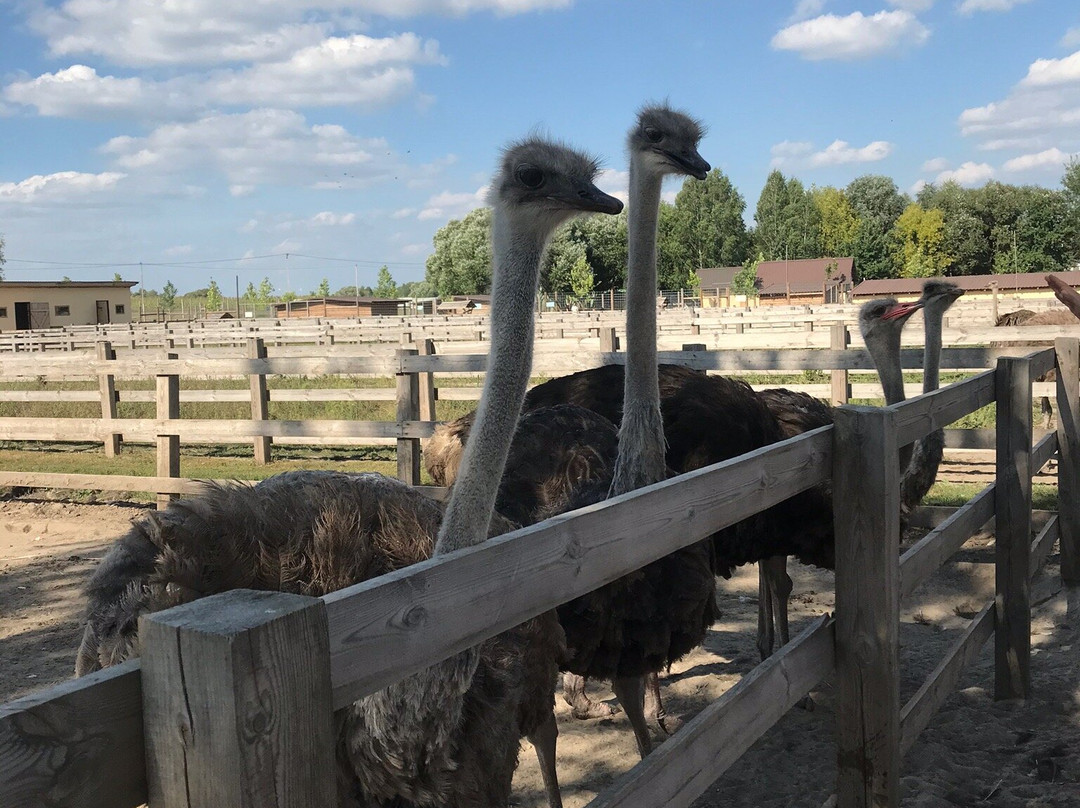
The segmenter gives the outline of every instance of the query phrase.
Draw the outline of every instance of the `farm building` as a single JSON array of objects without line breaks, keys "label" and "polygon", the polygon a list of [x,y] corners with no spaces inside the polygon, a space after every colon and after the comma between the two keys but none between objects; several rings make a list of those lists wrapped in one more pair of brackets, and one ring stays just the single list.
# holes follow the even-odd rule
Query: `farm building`
[{"label": "farm building", "polygon": [[280,318],[312,318],[316,317],[337,318],[366,317],[383,315],[394,316],[402,314],[409,301],[405,299],[391,299],[362,296],[356,297],[306,298],[273,304],[273,316]]},{"label": "farm building", "polygon": [[[854,258],[849,257],[773,261],[761,262],[757,268],[758,305],[810,305],[843,302],[845,293],[851,288]],[[703,306],[729,306],[732,296],[731,285],[734,277],[743,267],[699,268],[697,274],[700,280]]]},{"label": "farm building", "polygon": [[0,331],[37,329],[64,326],[131,322],[131,288],[137,283],[130,281],[4,281],[0,283]]},{"label": "farm building", "polygon": [[[1046,283],[1046,273],[1023,273],[1019,274],[980,275],[949,277],[945,279],[963,289],[967,300],[992,299],[996,296],[1000,299],[1020,300],[1031,299],[1049,299],[1054,296]],[[875,297],[892,296],[901,301],[916,300],[920,295],[925,278],[889,279],[867,280],[858,284],[852,292],[855,302]],[[1080,269],[1053,273],[1072,286],[1080,287]]]}]

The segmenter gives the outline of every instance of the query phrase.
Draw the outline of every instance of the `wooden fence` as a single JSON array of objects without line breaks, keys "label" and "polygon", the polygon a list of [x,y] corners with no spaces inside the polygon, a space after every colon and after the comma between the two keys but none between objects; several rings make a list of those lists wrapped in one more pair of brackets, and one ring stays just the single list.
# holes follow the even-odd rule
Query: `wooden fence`
[{"label": "wooden fence", "polygon": [[[273,444],[337,445],[395,444],[400,478],[411,484],[420,485],[420,442],[431,435],[436,425],[435,401],[479,399],[480,387],[436,387],[435,374],[483,374],[487,354],[436,354],[434,340],[420,341],[415,348],[398,348],[360,355],[325,353],[316,356],[269,356],[264,339],[249,338],[244,357],[167,352],[156,356],[125,354],[119,359],[111,343],[99,343],[94,358],[60,354],[0,358],[0,381],[97,379],[98,390],[0,390],[0,402],[100,402],[100,417],[0,417],[0,441],[102,442],[109,457],[119,452],[123,441],[157,444],[157,473],[151,477],[0,471],[0,485],[156,492],[162,505],[174,496],[196,490],[197,482],[181,479],[180,444],[204,443],[227,444],[251,442],[257,463],[269,462]],[[826,336],[829,348],[705,350],[700,343],[682,344],[683,350],[661,352],[660,361],[731,374],[829,371],[828,383],[784,385],[843,404],[851,398],[880,398],[878,383],[850,383],[850,371],[873,372],[873,363],[858,338],[844,325],[834,325]],[[338,419],[281,420],[268,418],[270,402],[395,401],[395,419],[362,421]],[[552,351],[541,341],[533,363],[536,375],[557,375],[624,360],[615,328],[600,328],[595,350]],[[270,389],[267,376],[357,375],[395,376],[395,388]],[[250,403],[250,418],[208,419],[181,417],[184,404],[199,402]],[[998,351],[975,347],[945,349],[942,366],[954,369],[984,369],[994,365]],[[950,450],[991,450],[994,436],[985,430],[947,430],[946,445]],[[247,390],[180,389],[180,378],[249,378]],[[155,403],[154,418],[117,418],[117,401]],[[904,350],[901,364],[910,369],[922,368],[922,350],[913,348]],[[124,389],[122,382],[155,378],[155,390]],[[1034,388],[1037,395],[1054,395],[1053,383],[1041,383]],[[908,385],[908,395],[917,394],[922,387]],[[1061,327],[1031,330],[1061,333]]]},{"label": "wooden fence", "polygon": [[[332,712],[361,697],[831,478],[836,497],[836,614],[822,618],[754,670],[591,803],[592,808],[688,806],[789,708],[828,675],[837,685],[838,780],[835,803],[842,808],[897,807],[901,758],[956,684],[963,668],[992,634],[995,638],[997,698],[1025,697],[1030,691],[1030,621],[1028,582],[1060,537],[1062,575],[1069,588],[1080,586],[1080,452],[1080,341],[1062,338],[1053,350],[998,360],[994,370],[889,408],[843,407],[835,411],[835,424],[322,597],[236,591],[142,618],[143,657],[0,707],[0,804],[32,807],[129,808],[150,799],[154,806],[322,806],[333,800]],[[986,404],[997,401],[997,480],[906,552],[899,556],[899,448]],[[996,593],[907,705],[899,705],[898,605],[990,518],[996,518]],[[1061,467],[1060,513],[1031,541],[1031,475],[1057,453]],[[1059,427],[1032,446],[1031,381],[1055,365],[1058,371]],[[402,372],[431,370],[433,357],[402,356]],[[711,367],[736,360],[707,354],[694,360]],[[478,358],[457,359],[473,373]]]}]

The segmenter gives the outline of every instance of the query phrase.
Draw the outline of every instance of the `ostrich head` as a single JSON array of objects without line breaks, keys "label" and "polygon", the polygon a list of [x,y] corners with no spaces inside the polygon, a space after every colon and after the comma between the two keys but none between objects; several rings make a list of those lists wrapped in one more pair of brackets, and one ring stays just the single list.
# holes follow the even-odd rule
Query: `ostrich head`
[{"label": "ostrich head", "polygon": [[711,166],[698,154],[698,144],[705,131],[701,123],[688,115],[663,104],[646,106],[639,113],[637,123],[628,135],[628,146],[632,159],[636,156],[644,157],[644,164],[659,175],[672,174],[688,175],[700,180],[704,180]]},{"label": "ostrich head", "polygon": [[943,314],[957,299],[963,295],[964,291],[954,284],[946,281],[931,280],[924,283],[922,295],[919,301],[924,307],[924,317],[936,314]]},{"label": "ostrich head", "polygon": [[599,167],[595,159],[559,143],[532,137],[509,145],[504,152],[499,169],[493,180],[489,194],[489,203],[512,219],[515,229],[521,228],[537,233],[545,240],[555,228],[577,215],[590,212],[618,214],[623,206],[621,201],[602,192],[594,183]]},{"label": "ostrich head", "polygon": [[908,303],[900,303],[894,298],[882,298],[869,301],[860,308],[858,320],[861,335],[868,345],[889,335],[899,335],[904,325],[913,313],[924,306],[924,300]]}]

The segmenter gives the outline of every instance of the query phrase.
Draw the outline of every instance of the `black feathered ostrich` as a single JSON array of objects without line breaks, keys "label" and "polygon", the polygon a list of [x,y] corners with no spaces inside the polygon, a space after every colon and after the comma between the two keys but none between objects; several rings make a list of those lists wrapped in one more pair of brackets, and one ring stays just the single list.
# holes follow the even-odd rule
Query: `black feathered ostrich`
[{"label": "black feathered ostrich", "polygon": [[[313,471],[282,474],[251,487],[207,486],[201,495],[171,504],[164,512],[141,520],[112,548],[90,582],[86,626],[76,668],[79,675],[137,654],[137,616],[237,587],[320,595],[438,555],[469,547],[515,527],[493,508],[530,374],[533,342],[533,309],[540,263],[552,230],[578,212],[618,213],[623,205],[592,184],[598,168],[592,159],[561,145],[533,137],[508,148],[492,185],[494,268],[491,355],[476,424],[461,461],[461,473],[446,509],[399,481],[376,474],[352,475]],[[351,704],[338,715],[339,806],[376,808],[506,806],[522,734],[536,744],[552,806],[560,805],[554,767],[553,691],[565,636],[551,611]]]}]

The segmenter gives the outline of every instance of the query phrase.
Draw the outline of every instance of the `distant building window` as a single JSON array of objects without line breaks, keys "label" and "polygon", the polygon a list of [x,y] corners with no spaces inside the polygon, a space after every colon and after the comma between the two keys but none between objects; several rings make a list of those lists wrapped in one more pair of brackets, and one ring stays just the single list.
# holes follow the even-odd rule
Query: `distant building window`
[{"label": "distant building window", "polygon": [[56,305],[54,309],[55,316],[70,316],[70,306],[64,305]]},{"label": "distant building window", "polygon": [[125,314],[125,305],[121,304],[115,304],[115,314]]},{"label": "distant building window", "polygon": [[7,307],[0,307],[0,318],[7,318],[8,316]]}]

